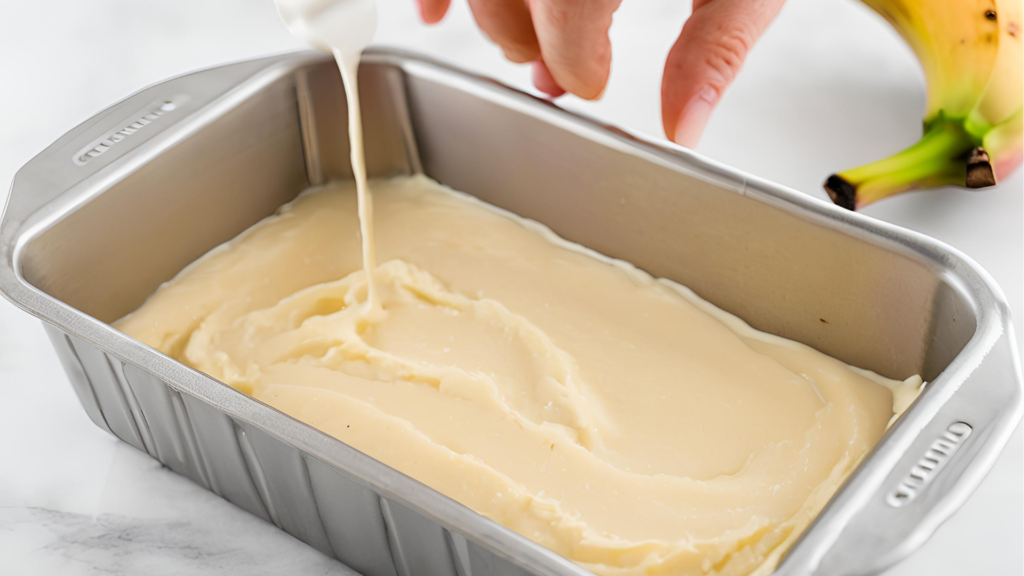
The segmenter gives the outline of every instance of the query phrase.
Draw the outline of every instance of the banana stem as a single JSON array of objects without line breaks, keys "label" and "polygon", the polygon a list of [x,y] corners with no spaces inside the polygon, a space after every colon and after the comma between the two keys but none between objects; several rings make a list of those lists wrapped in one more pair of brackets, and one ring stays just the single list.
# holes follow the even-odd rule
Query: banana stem
[{"label": "banana stem", "polygon": [[910,147],[885,159],[831,176],[825,184],[826,189],[836,204],[851,209],[857,209],[888,196],[916,188],[956,184],[964,185],[967,171],[967,154],[978,145],[963,128],[961,122],[952,122],[940,117],[930,125],[920,140]]}]

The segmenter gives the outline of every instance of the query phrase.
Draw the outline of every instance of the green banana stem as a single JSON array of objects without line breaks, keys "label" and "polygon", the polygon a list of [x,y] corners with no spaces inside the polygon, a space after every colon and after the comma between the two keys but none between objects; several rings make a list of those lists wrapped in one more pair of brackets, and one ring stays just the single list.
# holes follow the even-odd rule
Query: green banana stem
[{"label": "green banana stem", "polygon": [[951,185],[966,186],[969,170],[977,187],[985,185],[984,171],[988,164],[988,160],[976,139],[964,130],[962,121],[950,120],[940,116],[929,123],[922,138],[912,146],[888,158],[866,165],[833,175],[825,183],[826,190],[837,205],[854,210],[886,197],[913,189]]}]

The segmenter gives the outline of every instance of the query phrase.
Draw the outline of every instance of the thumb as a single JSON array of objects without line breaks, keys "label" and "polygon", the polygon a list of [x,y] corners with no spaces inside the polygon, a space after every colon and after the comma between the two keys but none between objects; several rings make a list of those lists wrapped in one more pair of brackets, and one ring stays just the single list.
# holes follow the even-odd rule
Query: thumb
[{"label": "thumb", "polygon": [[664,129],[669,139],[691,148],[697,144],[714,108],[741,68],[748,52],[778,13],[785,0],[694,0],[693,11],[667,58],[662,85],[662,112]]}]

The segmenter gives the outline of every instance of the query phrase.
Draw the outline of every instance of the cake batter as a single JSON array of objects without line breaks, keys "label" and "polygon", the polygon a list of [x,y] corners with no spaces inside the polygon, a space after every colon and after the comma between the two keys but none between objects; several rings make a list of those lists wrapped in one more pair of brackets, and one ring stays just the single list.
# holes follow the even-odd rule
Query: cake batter
[{"label": "cake batter", "polygon": [[272,216],[185,269],[116,327],[141,341],[339,439],[598,574],[766,574],[915,395],[921,379],[895,382],[848,366],[803,345],[758,332],[681,287],[557,238],[547,229],[417,176],[372,182],[376,247],[381,264],[375,274],[379,312],[368,307],[369,288],[362,260],[356,194],[351,183],[310,190]]}]

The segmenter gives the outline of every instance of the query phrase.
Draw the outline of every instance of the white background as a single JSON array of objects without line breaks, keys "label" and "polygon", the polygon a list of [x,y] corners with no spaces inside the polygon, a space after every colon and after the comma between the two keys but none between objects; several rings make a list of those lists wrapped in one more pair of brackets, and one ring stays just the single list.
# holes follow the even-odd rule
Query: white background
[{"label": "white background", "polygon": [[[346,574],[343,567],[172,473],[93,426],[78,405],[38,322],[0,299],[0,572],[15,574],[257,574]],[[719,161],[823,199],[820,183],[830,173],[889,155],[918,139],[924,98],[923,79],[913,57],[893,32],[875,15],[853,0],[791,0],[748,60],[746,69],[722,103],[698,150]],[[270,0],[58,0],[30,2],[2,1],[0,9],[0,200],[17,168],[81,120],[143,86],[192,69],[299,47],[278,21]],[[867,209],[867,214],[941,239],[973,257],[992,273],[1009,298],[1018,335],[1022,333],[1022,178],[1019,172],[995,189],[979,192],[949,190],[904,195]],[[916,554],[889,572],[893,575],[1023,574],[1024,522],[1021,429],[972,500]],[[624,0],[613,27],[614,61],[610,84],[602,101],[592,104],[568,98],[562,104],[628,129],[660,137],[659,84],[664,58],[690,9],[687,0]],[[464,0],[454,0],[453,12],[441,26],[429,28],[418,23],[411,0],[383,0],[377,43],[414,49],[528,89],[529,70],[506,63],[472,24]]]}]

